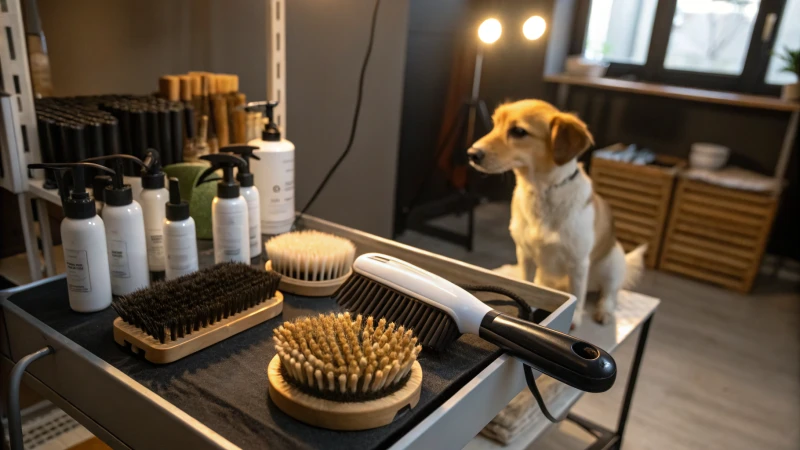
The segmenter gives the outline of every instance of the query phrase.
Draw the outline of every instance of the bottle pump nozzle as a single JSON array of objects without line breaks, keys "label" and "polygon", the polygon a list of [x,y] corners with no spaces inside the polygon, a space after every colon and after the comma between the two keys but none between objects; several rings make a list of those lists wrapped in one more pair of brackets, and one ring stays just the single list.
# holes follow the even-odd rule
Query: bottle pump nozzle
[{"label": "bottle pump nozzle", "polygon": [[209,181],[213,181],[214,179],[205,180],[218,169],[223,169],[223,178],[218,182],[217,189],[217,197],[222,198],[235,198],[239,197],[239,184],[235,179],[233,173],[233,168],[237,166],[239,170],[243,170],[247,167],[247,163],[241,158],[234,155],[222,153],[204,155],[199,158],[211,162],[211,166],[202,173],[196,184],[198,186],[203,183]]},{"label": "bottle pump nozzle", "polygon": [[112,185],[106,188],[104,195],[105,203],[112,206],[124,206],[132,203],[133,199],[132,193],[130,185],[124,185],[123,160],[129,160],[137,164],[147,171],[148,167],[139,159],[131,155],[121,154],[87,158],[81,162],[92,162],[111,161],[114,166],[114,173]]},{"label": "bottle pump nozzle", "polygon": [[159,151],[152,149],[148,149],[143,163],[145,167],[141,170],[142,186],[145,189],[160,189],[165,187],[164,177],[164,173],[162,170]]},{"label": "bottle pump nozzle", "polygon": [[269,122],[265,126],[262,132],[262,140],[267,141],[281,141],[281,133],[279,128],[274,119],[274,109],[279,103],[279,101],[260,101],[256,102],[250,102],[246,104],[245,109],[247,111],[263,111]]},{"label": "bottle pump nozzle", "polygon": [[231,146],[227,146],[220,148],[220,153],[232,153],[238,155],[245,161],[247,167],[239,169],[237,174],[236,179],[240,184],[241,187],[250,187],[254,186],[254,178],[249,168],[251,158],[258,160],[262,159],[252,153],[260,148],[259,147],[244,145],[233,145]]},{"label": "bottle pump nozzle", "polygon": [[[107,172],[115,176],[115,171],[103,166],[93,163],[79,162],[77,163],[41,163],[28,165],[28,169],[49,169],[54,171],[55,177],[62,203],[62,207],[66,216],[75,219],[81,219],[90,218],[96,215],[96,209],[94,201],[89,195],[86,188],[84,169],[89,168]],[[67,186],[64,179],[64,175],[67,170],[72,172],[73,186],[71,191]]]},{"label": "bottle pump nozzle", "polygon": [[166,218],[170,221],[180,221],[188,219],[190,215],[189,203],[181,200],[179,179],[172,177],[169,180],[169,201],[166,205]]}]

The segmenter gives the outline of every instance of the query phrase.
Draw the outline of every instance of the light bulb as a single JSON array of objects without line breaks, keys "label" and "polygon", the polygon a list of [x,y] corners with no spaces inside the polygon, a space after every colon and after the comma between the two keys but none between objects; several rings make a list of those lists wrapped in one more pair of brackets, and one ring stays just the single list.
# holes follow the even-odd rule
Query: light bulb
[{"label": "light bulb", "polygon": [[522,28],[524,36],[529,40],[535,40],[540,38],[544,33],[546,29],[546,22],[542,17],[538,16],[532,16],[525,21]]},{"label": "light bulb", "polygon": [[487,44],[491,44],[497,41],[500,37],[502,33],[502,27],[499,21],[493,18],[489,18],[482,22],[478,30],[478,35],[481,41]]}]

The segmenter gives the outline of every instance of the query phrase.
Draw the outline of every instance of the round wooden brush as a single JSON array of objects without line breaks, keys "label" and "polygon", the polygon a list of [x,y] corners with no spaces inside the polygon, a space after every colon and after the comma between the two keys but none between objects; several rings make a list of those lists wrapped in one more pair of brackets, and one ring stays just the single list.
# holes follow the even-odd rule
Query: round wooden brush
[{"label": "round wooden brush", "polygon": [[282,291],[305,296],[318,297],[332,295],[352,272],[352,266],[355,256],[355,246],[350,240],[330,234],[312,230],[306,230],[284,234],[271,238],[265,245],[269,259],[266,268],[282,275],[280,286]]},{"label": "round wooden brush", "polygon": [[348,313],[336,315],[332,314],[300,319],[285,323],[274,331],[273,338],[277,352],[269,366],[270,396],[279,408],[291,416],[310,424],[330,429],[353,430],[373,428],[390,423],[398,411],[407,405],[415,406],[419,400],[422,372],[416,359],[421,349],[413,332],[382,319],[376,322],[372,317],[363,318],[360,314],[354,318]]}]

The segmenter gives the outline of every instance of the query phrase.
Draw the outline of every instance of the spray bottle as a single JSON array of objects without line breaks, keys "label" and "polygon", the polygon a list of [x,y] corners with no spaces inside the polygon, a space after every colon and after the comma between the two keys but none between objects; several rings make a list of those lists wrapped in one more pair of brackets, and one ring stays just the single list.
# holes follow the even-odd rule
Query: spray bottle
[{"label": "spray bottle", "polygon": [[[112,303],[112,291],[109,270],[104,222],[96,213],[95,201],[86,193],[84,167],[115,174],[111,169],[93,163],[54,163],[52,164],[29,164],[28,169],[49,169],[54,170],[65,217],[60,226],[64,256],[70,308],[78,312],[93,312],[103,310]],[[72,171],[73,187],[71,191],[67,188],[63,175],[68,170]]]},{"label": "spray bottle", "polygon": [[282,139],[280,130],[274,120],[274,109],[278,102],[251,102],[246,106],[247,111],[264,110],[266,114],[267,120],[260,139],[251,140],[248,144],[259,148],[252,154],[260,160],[250,166],[250,171],[253,175],[255,184],[259,188],[260,196],[260,215],[262,232],[269,234],[278,234],[290,231],[295,218],[295,191],[294,168],[295,146],[288,140]]},{"label": "spray bottle", "polygon": [[166,279],[171,280],[198,271],[198,257],[196,239],[196,232],[194,220],[190,216],[189,203],[181,200],[179,182],[178,178],[169,178],[169,201],[165,206],[165,218],[163,224],[164,245],[166,252]]},{"label": "spray bottle", "polygon": [[233,155],[220,153],[202,156],[199,158],[211,162],[211,167],[202,173],[198,180],[197,185],[207,181],[217,181],[205,179],[221,168],[223,172],[223,178],[217,183],[217,193],[212,203],[212,228],[215,263],[231,261],[238,262],[250,263],[249,247],[249,226],[247,204],[244,198],[240,194],[240,184],[234,179],[233,170],[235,166],[242,170],[246,167],[245,160]]},{"label": "spray bottle", "polygon": [[114,295],[121,296],[150,285],[143,214],[141,206],[133,198],[131,186],[123,183],[123,161],[129,160],[146,169],[142,161],[131,155],[120,154],[90,158],[84,161],[113,161],[115,174],[111,186],[107,187],[104,193],[105,204],[102,212],[102,216],[105,226],[112,291]]},{"label": "spray bottle", "polygon": [[149,149],[143,162],[147,169],[143,169],[141,174],[142,192],[140,198],[140,202],[143,212],[148,263],[150,274],[152,280],[163,279],[165,268],[165,254],[163,228],[165,217],[165,205],[169,199],[169,193],[165,187],[165,175],[161,168],[160,155],[156,150]]},{"label": "spray bottle", "polygon": [[221,147],[220,152],[227,152],[237,154],[246,162],[247,166],[243,169],[239,169],[236,178],[240,185],[240,191],[246,202],[248,207],[249,236],[250,250],[250,259],[255,258],[261,254],[262,243],[260,213],[260,197],[258,189],[254,184],[254,179],[253,175],[249,170],[251,159],[260,160],[259,156],[253,155],[254,151],[258,150],[258,147],[241,145]]}]

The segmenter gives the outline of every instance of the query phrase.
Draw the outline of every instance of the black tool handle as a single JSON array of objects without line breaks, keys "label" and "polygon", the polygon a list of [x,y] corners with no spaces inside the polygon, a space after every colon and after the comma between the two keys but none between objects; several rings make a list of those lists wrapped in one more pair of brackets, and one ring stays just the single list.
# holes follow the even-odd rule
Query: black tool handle
[{"label": "black tool handle", "polygon": [[482,320],[480,328],[480,337],[497,345],[536,369],[568,385],[587,392],[604,392],[612,387],[616,376],[616,363],[609,354],[595,345],[580,340],[572,336],[529,322],[491,310]]}]

